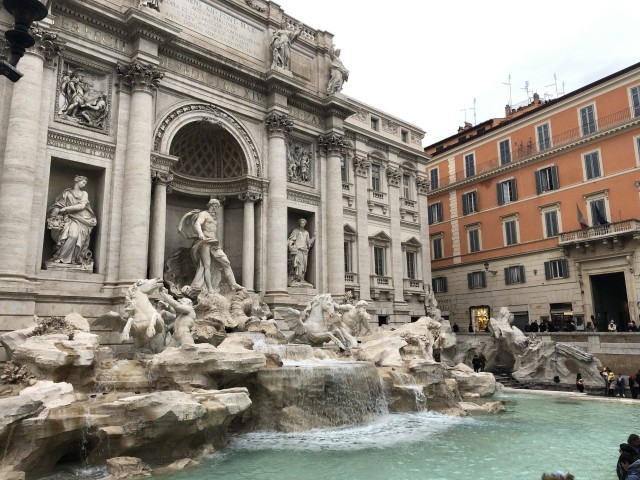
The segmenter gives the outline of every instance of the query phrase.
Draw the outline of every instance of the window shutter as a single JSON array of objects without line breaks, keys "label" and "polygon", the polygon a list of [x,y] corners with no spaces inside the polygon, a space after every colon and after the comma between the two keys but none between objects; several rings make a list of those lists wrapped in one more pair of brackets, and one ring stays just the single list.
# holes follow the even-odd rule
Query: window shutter
[{"label": "window shutter", "polygon": [[497,183],[497,195],[498,205],[503,205],[504,203],[504,198],[503,194],[502,183],[500,182],[501,183]]},{"label": "window shutter", "polygon": [[555,165],[551,167],[552,187],[554,190],[559,188],[559,184],[558,169]]},{"label": "window shutter", "polygon": [[481,285],[482,287],[486,287],[486,272],[482,271],[481,274]]},{"label": "window shutter", "polygon": [[436,206],[436,221],[441,223],[443,215],[442,214],[442,205],[441,203],[437,203]]},{"label": "window shutter", "polygon": [[582,108],[580,112],[581,116],[582,128],[583,135],[589,132],[589,124],[588,113],[587,115],[588,108]]},{"label": "window shutter", "polygon": [[565,278],[569,277],[568,260],[564,259],[562,261],[561,259],[562,277]]},{"label": "window shutter", "polygon": [[463,215],[467,215],[469,212],[469,194],[463,194],[462,198],[463,210]]},{"label": "window shutter", "polygon": [[428,210],[428,222],[430,225],[434,223],[433,218],[433,208],[431,205]]},{"label": "window shutter", "polygon": [[535,172],[536,192],[537,194],[541,194],[543,190],[542,191],[541,171],[539,171],[539,170]]},{"label": "window shutter", "polygon": [[518,198],[517,188],[517,184],[516,179],[512,179],[514,180],[511,180],[512,184],[513,197],[513,201],[516,201]]},{"label": "window shutter", "polygon": [[479,202],[478,193],[479,192],[476,191],[472,192],[473,202],[474,209],[472,210],[475,212],[479,211]]},{"label": "window shutter", "polygon": [[467,275],[468,279],[468,288],[471,289],[473,288],[473,275],[472,273],[468,273]]},{"label": "window shutter", "polygon": [[554,232],[552,222],[551,213],[553,212],[546,212],[545,215],[546,233],[547,237],[549,237],[553,236]]},{"label": "window shutter", "polygon": [[447,277],[442,277],[442,282],[443,292],[448,292]]},{"label": "window shutter", "polygon": [[520,272],[520,281],[521,283],[525,283],[526,279],[525,278],[525,269],[524,265],[520,265],[522,266],[519,266]]},{"label": "window shutter", "polygon": [[509,274],[509,268],[507,267],[504,268],[505,284],[507,285],[511,284],[511,278]]},{"label": "window shutter", "polygon": [[545,262],[544,261],[545,277],[548,281],[549,280],[552,278],[552,273],[551,262],[549,261]]}]

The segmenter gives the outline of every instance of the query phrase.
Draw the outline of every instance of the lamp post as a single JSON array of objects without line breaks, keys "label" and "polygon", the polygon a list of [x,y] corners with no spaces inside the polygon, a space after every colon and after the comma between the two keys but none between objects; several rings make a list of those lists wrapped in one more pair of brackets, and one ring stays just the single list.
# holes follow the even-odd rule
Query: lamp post
[{"label": "lamp post", "polygon": [[8,61],[4,60],[0,61],[0,74],[7,77],[13,82],[17,82],[22,76],[16,67],[26,50],[35,44],[35,40],[29,31],[32,22],[44,19],[48,15],[49,7],[53,0],[3,0],[4,7],[15,19],[14,28],[5,32],[5,37],[10,46],[10,55]]}]

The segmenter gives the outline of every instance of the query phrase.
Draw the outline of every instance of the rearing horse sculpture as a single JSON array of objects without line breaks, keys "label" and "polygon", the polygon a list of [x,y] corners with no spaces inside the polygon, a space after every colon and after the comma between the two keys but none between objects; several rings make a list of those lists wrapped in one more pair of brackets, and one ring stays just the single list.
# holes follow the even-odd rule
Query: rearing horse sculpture
[{"label": "rearing horse sculpture", "polygon": [[341,350],[346,350],[345,344],[345,340],[339,331],[332,333],[325,323],[323,312],[327,312],[331,318],[335,315],[334,303],[330,294],[318,294],[308,304],[303,313],[297,310],[289,307],[278,307],[274,309],[274,313],[281,315],[295,334],[294,338],[302,342],[315,346],[322,346],[323,343],[332,342]]}]

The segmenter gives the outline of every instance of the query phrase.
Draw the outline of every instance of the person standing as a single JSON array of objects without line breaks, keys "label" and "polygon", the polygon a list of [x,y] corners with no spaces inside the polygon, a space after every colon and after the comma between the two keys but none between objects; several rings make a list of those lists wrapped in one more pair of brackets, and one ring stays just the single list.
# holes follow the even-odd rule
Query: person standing
[{"label": "person standing", "polygon": [[608,325],[608,332],[616,332],[617,330],[617,326],[614,320],[612,319]]},{"label": "person standing", "polygon": [[577,390],[581,393],[584,393],[584,380],[582,377],[581,373],[578,372],[576,376],[576,386]]},{"label": "person standing", "polygon": [[487,360],[484,354],[482,353],[481,352],[479,356],[480,366],[480,371],[483,372],[484,372]]},{"label": "person standing", "polygon": [[624,378],[623,378],[621,373],[619,373],[616,380],[616,391],[618,396],[621,397],[625,397],[624,393],[625,385]]},{"label": "person standing", "polygon": [[608,396],[613,397],[615,396],[616,381],[614,372],[610,369],[608,372]]},{"label": "person standing", "polygon": [[455,333],[458,333],[459,331],[459,327],[455,321],[452,327],[452,331]]},{"label": "person standing", "polygon": [[480,369],[480,359],[478,355],[476,354],[475,354],[472,359],[472,365],[475,373],[478,373]]}]

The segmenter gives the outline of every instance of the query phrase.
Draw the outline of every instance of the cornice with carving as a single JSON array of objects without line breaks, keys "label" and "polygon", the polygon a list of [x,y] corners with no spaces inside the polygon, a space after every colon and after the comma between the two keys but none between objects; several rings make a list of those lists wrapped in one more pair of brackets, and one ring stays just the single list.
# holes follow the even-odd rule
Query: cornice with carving
[{"label": "cornice with carving", "polygon": [[139,62],[134,62],[130,64],[126,64],[118,62],[117,67],[117,72],[120,79],[120,85],[125,87],[130,91],[143,91],[152,92],[158,89],[160,80],[164,77],[164,73],[160,72],[154,65],[146,65]]},{"label": "cornice with carving", "polygon": [[271,112],[265,119],[265,124],[267,128],[268,134],[271,136],[284,136],[288,135],[293,127],[294,123],[288,115],[281,113],[275,112]]},{"label": "cornice with carving", "polygon": [[316,206],[320,204],[320,196],[318,195],[289,188],[287,190],[287,198],[288,200],[307,204]]},{"label": "cornice with carving", "polygon": [[232,126],[243,138],[250,149],[256,168],[257,175],[261,175],[262,169],[257,149],[251,137],[245,128],[232,116],[215,105],[211,104],[198,103],[179,107],[172,111],[165,117],[157,131],[154,141],[154,151],[159,149],[165,132],[168,126],[174,121],[182,115],[197,111],[202,111],[213,114],[216,117],[222,118]]},{"label": "cornice with carving", "polygon": [[168,155],[161,154],[157,152],[153,152],[150,157],[152,169],[161,172],[167,172],[178,163],[179,157]]},{"label": "cornice with carving", "polygon": [[[420,224],[414,221],[415,222],[410,222],[402,220],[401,219],[400,225],[404,228],[412,230],[420,231]],[[414,216],[415,218],[415,213]]]},{"label": "cornice with carving", "polygon": [[74,135],[70,135],[50,130],[49,129],[47,137],[47,145],[73,151],[79,152],[98,157],[110,159],[114,159],[115,156],[116,146],[97,142]]},{"label": "cornice with carving", "polygon": [[174,176],[173,185],[173,189],[180,192],[195,195],[236,196],[245,193],[258,195],[262,195],[267,192],[269,183],[267,180],[253,177],[246,177],[238,179],[227,180],[205,179],[197,179],[172,172]]},{"label": "cornice with carving", "polygon": [[[63,14],[68,17],[77,19],[85,23],[109,32],[118,36],[120,40],[128,38],[128,33],[123,26],[124,17],[121,13],[106,6],[104,2],[99,5],[94,2],[84,1],[67,1],[63,2],[59,1],[53,2],[52,7],[52,13],[55,17],[59,17]],[[97,4],[91,9],[91,3]],[[102,15],[96,15],[97,12]]]},{"label": "cornice with carving", "polygon": [[335,133],[331,133],[326,135],[322,135],[318,137],[318,144],[321,148],[325,150],[328,155],[339,155],[345,152],[347,147],[344,136]]},{"label": "cornice with carving", "polygon": [[249,191],[248,191],[238,194],[238,199],[243,202],[246,202],[255,203],[262,200],[263,196],[261,193]]}]

